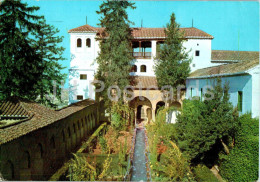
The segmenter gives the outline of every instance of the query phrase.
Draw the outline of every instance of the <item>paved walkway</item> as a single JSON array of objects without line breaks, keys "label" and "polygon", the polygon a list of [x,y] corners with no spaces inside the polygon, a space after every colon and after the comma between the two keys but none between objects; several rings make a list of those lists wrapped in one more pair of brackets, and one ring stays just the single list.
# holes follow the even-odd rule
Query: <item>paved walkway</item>
[{"label": "paved walkway", "polygon": [[147,181],[147,170],[146,166],[145,149],[145,134],[144,129],[140,128],[138,128],[136,132],[136,138],[134,155],[133,162],[133,172],[131,177],[131,181]]}]

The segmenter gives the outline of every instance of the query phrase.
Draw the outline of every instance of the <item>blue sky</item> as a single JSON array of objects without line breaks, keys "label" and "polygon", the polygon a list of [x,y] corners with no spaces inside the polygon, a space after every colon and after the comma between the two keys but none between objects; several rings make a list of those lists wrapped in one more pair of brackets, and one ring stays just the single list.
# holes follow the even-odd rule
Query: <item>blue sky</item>
[{"label": "blue sky", "polygon": [[[214,36],[212,43],[212,50],[234,50],[255,51],[259,51],[259,2],[231,1],[136,1],[136,10],[128,10],[129,19],[134,22],[136,27],[141,25],[141,20],[143,20],[143,27],[165,27],[166,23],[168,23],[171,13],[174,12],[178,23],[180,23],[181,27],[192,27],[192,18],[194,27],[198,28]],[[31,6],[33,5],[41,7],[37,14],[44,15],[48,23],[53,25],[60,30],[60,35],[65,36],[62,45],[65,49],[64,56],[67,60],[60,62],[67,67],[63,72],[68,73],[70,58],[70,46],[68,30],[86,24],[86,15],[89,26],[98,26],[100,16],[96,14],[102,1],[66,0],[22,0]]]}]

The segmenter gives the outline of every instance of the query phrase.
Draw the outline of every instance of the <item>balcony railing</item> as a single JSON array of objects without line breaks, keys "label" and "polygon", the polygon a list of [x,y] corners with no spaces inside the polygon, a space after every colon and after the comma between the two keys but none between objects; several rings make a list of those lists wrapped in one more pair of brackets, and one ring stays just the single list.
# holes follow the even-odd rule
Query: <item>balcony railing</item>
[{"label": "balcony railing", "polygon": [[151,52],[131,52],[131,54],[134,58],[139,59],[151,59],[151,54],[152,56]]}]

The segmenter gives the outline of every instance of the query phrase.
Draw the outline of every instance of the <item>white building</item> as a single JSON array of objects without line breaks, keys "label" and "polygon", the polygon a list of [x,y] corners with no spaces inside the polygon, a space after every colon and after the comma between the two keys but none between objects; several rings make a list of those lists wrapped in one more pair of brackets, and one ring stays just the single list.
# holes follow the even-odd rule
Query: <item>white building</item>
[{"label": "white building", "polygon": [[[104,36],[104,28],[99,28],[88,25],[85,25],[69,30],[70,38],[70,45],[71,57],[69,81],[70,86],[69,101],[71,103],[84,99],[89,98],[95,99],[95,94],[90,92],[92,87],[91,83],[94,79],[94,75],[97,70],[98,66],[95,60],[98,56],[99,50],[99,42]],[[130,75],[142,77],[155,77],[154,68],[154,59],[157,53],[156,48],[158,44],[162,43],[165,39],[165,35],[164,28],[131,28],[133,37],[132,44],[134,60],[133,70]],[[192,59],[191,68],[192,71],[207,67],[212,66],[211,59],[211,41],[213,37],[205,32],[193,27],[191,28],[180,28],[184,33],[185,39],[184,46],[189,53],[189,55]]]}]

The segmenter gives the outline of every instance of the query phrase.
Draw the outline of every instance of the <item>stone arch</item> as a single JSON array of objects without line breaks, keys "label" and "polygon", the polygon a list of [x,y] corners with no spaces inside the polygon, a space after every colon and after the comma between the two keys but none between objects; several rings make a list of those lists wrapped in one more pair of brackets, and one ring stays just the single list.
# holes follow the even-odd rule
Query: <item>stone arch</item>
[{"label": "stone arch", "polygon": [[156,115],[159,109],[159,108],[164,107],[165,107],[165,102],[164,101],[160,101],[158,102],[157,102],[155,111],[155,115]]},{"label": "stone arch", "polygon": [[56,147],[54,135],[53,134],[50,140],[50,145],[52,149],[55,149]]},{"label": "stone arch", "polygon": [[66,142],[66,139],[65,132],[66,131],[62,130],[62,141],[65,142]]},{"label": "stone arch", "polygon": [[15,179],[15,175],[14,166],[11,160],[8,160],[4,165],[3,171],[2,172],[4,179],[9,180],[13,180]]},{"label": "stone arch", "polygon": [[70,127],[67,128],[68,134],[69,139],[71,136],[71,132]]},{"label": "stone arch", "polygon": [[152,105],[151,101],[147,98],[143,96],[138,96],[136,97],[132,100],[129,102],[129,106],[135,110],[135,118],[137,122],[141,121],[145,120],[143,121],[148,121],[148,117],[147,112],[146,112],[148,108],[152,109]]},{"label": "stone arch", "polygon": [[74,122],[73,125],[73,133],[76,133],[76,126]]},{"label": "stone arch", "polygon": [[80,120],[78,120],[77,125],[79,131],[80,129]]},{"label": "stone arch", "polygon": [[168,105],[171,107],[175,107],[176,109],[180,109],[181,107],[181,103],[177,101],[173,102]]},{"label": "stone arch", "polygon": [[22,169],[29,169],[31,166],[31,157],[29,151],[25,151],[22,153],[22,157],[20,167]]},{"label": "stone arch", "polygon": [[43,158],[44,152],[43,147],[41,143],[38,143],[37,148],[37,155],[38,153],[37,158],[41,158],[39,159]]}]

